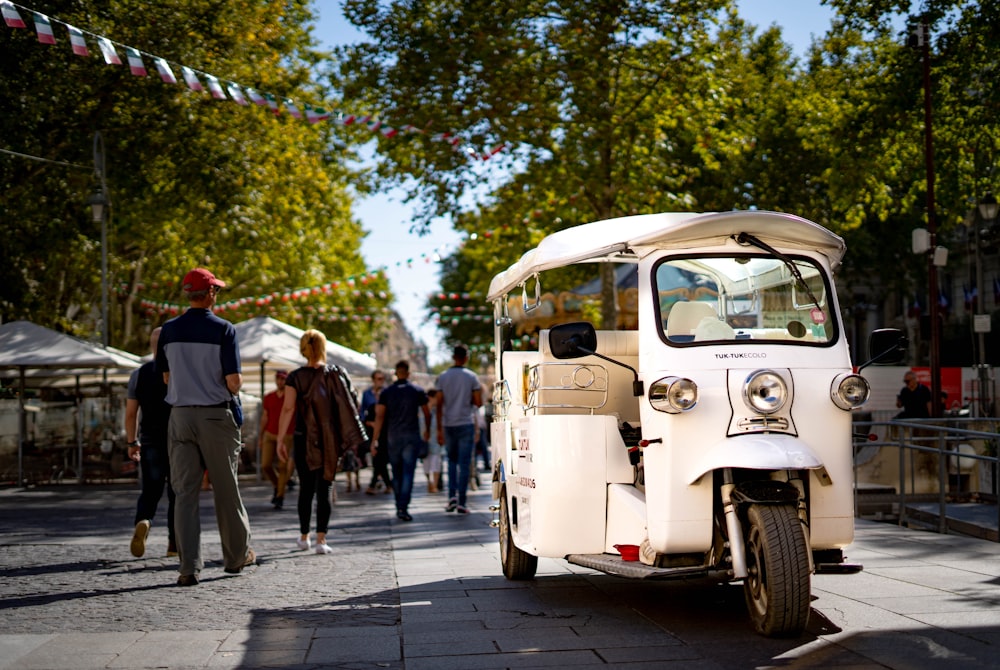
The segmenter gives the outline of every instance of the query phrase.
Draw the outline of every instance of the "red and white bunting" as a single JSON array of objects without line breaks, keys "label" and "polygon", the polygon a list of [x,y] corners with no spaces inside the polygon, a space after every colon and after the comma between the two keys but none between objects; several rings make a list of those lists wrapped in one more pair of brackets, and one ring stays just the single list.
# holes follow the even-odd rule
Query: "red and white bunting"
[{"label": "red and white bunting", "polygon": [[108,39],[102,36],[98,36],[97,38],[99,46],[105,61],[108,64],[121,65],[122,62],[116,51],[112,42]]},{"label": "red and white bunting", "polygon": [[219,79],[213,75],[205,73],[205,76],[208,83],[208,88],[213,97],[217,99],[224,100],[227,98],[221,86]]},{"label": "red and white bunting", "polygon": [[246,89],[247,97],[255,104],[261,106],[265,106],[268,104],[266,99],[252,87],[247,87]]},{"label": "red and white bunting", "polygon": [[131,47],[125,47],[130,72],[135,76],[147,76],[147,71],[142,59],[139,51]]},{"label": "red and white bunting", "polygon": [[190,90],[199,92],[204,90],[195,72],[190,68],[186,66],[182,66],[182,71],[183,77]]},{"label": "red and white bunting", "polygon": [[34,23],[37,34],[37,38],[40,43],[54,45],[56,42],[51,23],[47,16],[38,12],[33,12],[34,16]]},{"label": "red and white bunting", "polygon": [[7,26],[11,28],[26,28],[26,24],[21,17],[16,8],[9,0],[0,0],[0,10]]},{"label": "red and white bunting", "polygon": [[[125,49],[129,69],[134,76],[149,76],[140,52],[137,48],[113,42],[105,36],[83,31],[58,19],[51,19],[46,15],[8,0],[0,0],[0,7],[5,24],[11,28],[27,28],[18,9],[32,13],[39,42],[46,44],[55,44],[56,40],[52,27],[52,21],[66,25],[73,53],[80,56],[90,57],[86,35],[96,40],[104,60],[108,65],[122,65],[123,61],[117,52],[116,45]],[[346,126],[357,124],[366,126],[370,132],[392,139],[402,133],[424,133],[428,130],[409,124],[403,124],[398,127],[392,126],[370,114],[361,116],[342,112],[331,113],[322,108],[299,104],[290,98],[283,98],[281,102],[292,117],[314,123],[330,121]],[[190,90],[200,92],[205,90],[199,78],[199,74],[204,78],[213,97],[220,100],[230,98],[238,104],[246,106],[249,102],[270,108],[276,115],[280,115],[279,99],[269,93],[263,93],[251,87],[243,87],[235,82],[222,82],[213,75],[195,70],[185,65],[175,64],[181,68],[184,80]],[[431,135],[432,141],[442,141],[473,159],[487,160],[507,147],[503,144],[497,144],[483,152],[463,145],[461,138],[451,133],[445,132]],[[174,84],[178,81],[170,64],[163,58],[147,53],[154,61],[158,73],[164,82]]]},{"label": "red and white bunting", "polygon": [[275,96],[269,93],[264,95],[268,106],[275,115],[280,115],[280,110],[278,102]]},{"label": "red and white bunting", "polygon": [[167,61],[159,57],[154,57],[154,62],[157,70],[161,78],[165,83],[176,84],[177,80]]},{"label": "red and white bunting", "polygon": [[239,104],[245,106],[249,104],[243,94],[239,86],[235,83],[231,82],[227,82],[227,86],[226,89],[233,100]]},{"label": "red and white bunting", "polygon": [[84,34],[81,30],[71,25],[67,24],[67,28],[73,53],[79,56],[87,57],[89,56],[89,52]]},{"label": "red and white bunting", "polygon": [[291,99],[286,98],[284,101],[284,104],[288,111],[291,116],[297,119],[303,118],[302,114]]}]

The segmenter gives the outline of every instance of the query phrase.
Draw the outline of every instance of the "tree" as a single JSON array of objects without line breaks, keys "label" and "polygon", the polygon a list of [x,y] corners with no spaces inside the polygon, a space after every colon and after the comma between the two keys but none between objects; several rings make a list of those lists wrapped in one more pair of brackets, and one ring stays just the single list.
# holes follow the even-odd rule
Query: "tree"
[{"label": "tree", "polygon": [[[308,2],[178,0],[154,5],[133,0],[92,3],[87,10],[70,0],[45,3],[59,40],[55,46],[39,45],[33,30],[0,29],[0,53],[8,68],[0,84],[0,123],[9,146],[19,153],[58,162],[39,162],[5,155],[0,166],[6,196],[0,212],[10,231],[0,261],[0,318],[25,318],[72,333],[91,334],[100,293],[100,236],[85,204],[93,186],[91,138],[99,129],[106,147],[106,178],[113,210],[108,223],[112,344],[144,351],[147,329],[166,317],[182,297],[177,285],[186,270],[206,264],[231,286],[222,301],[253,298],[232,314],[251,315],[260,297],[339,281],[342,289],[276,305],[266,300],[262,307],[300,325],[316,325],[349,347],[366,345],[379,320],[323,321],[320,310],[355,308],[355,302],[377,314],[390,298],[384,278],[369,274],[360,255],[361,228],[351,215],[346,147],[333,140],[331,123],[310,124],[256,105],[243,106],[159,81],[159,77],[133,77],[125,66],[104,65],[91,36],[89,59],[70,51],[64,22],[143,51],[151,71],[150,53],[195,69],[244,86],[319,107],[331,92],[317,82],[325,55],[315,50],[308,28],[313,17]],[[360,298],[347,283],[359,276],[369,283]]]},{"label": "tree", "polygon": [[[386,118],[426,119],[428,132],[410,135],[410,142],[381,142],[378,176],[405,186],[412,177],[411,194],[425,201],[424,219],[461,211],[463,195],[484,182],[483,162],[434,139],[434,131],[461,131],[462,148],[508,146],[506,154],[487,163],[518,173],[529,164],[555,166],[562,181],[556,200],[576,196],[581,219],[561,219],[561,227],[633,213],[636,202],[645,204],[648,180],[636,180],[643,152],[637,152],[637,141],[655,127],[659,99],[687,78],[690,71],[710,56],[712,31],[720,9],[729,6],[728,0],[558,2],[535,0],[425,3],[407,0],[387,4],[374,0],[346,4],[345,16],[370,36],[370,41],[344,49],[340,83],[348,99],[368,104]],[[612,324],[616,316],[613,277],[603,269],[602,318]]]}]

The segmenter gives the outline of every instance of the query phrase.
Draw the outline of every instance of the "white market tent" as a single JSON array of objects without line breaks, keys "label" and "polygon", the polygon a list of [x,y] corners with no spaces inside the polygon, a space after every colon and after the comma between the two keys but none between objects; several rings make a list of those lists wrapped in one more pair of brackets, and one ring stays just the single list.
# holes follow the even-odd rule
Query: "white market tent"
[{"label": "white market tent", "polygon": [[[305,331],[270,317],[261,316],[234,324],[239,345],[245,389],[259,387],[259,396],[262,400],[267,390],[274,387],[273,372],[280,369],[292,370],[305,364],[305,359],[300,352],[300,340]],[[376,361],[371,357],[328,340],[327,345],[328,362],[345,368],[353,379],[370,376],[376,366]],[[261,476],[260,450],[256,449],[256,460],[257,478]]]},{"label": "white market tent", "polygon": [[[300,340],[305,331],[296,327],[272,318],[260,316],[235,324],[239,346],[245,382],[259,381],[261,397],[265,394],[265,383],[269,382],[268,373],[280,369],[293,369],[305,365],[305,359],[300,352]],[[373,358],[332,341],[328,340],[327,345],[328,362],[345,368],[351,376],[356,378],[369,376],[377,365]]]},{"label": "white market tent", "polygon": [[[18,482],[23,483],[23,451],[25,438],[25,389],[28,385],[29,374],[34,385],[45,385],[45,380],[75,376],[78,388],[82,376],[93,377],[99,375],[105,383],[110,375],[125,375],[141,365],[141,359],[127,352],[111,348],[105,348],[52,330],[27,321],[15,321],[0,325],[0,369],[17,369],[19,381],[19,405]],[[78,438],[78,463],[82,463],[83,440]],[[82,467],[79,474],[82,479]]]}]

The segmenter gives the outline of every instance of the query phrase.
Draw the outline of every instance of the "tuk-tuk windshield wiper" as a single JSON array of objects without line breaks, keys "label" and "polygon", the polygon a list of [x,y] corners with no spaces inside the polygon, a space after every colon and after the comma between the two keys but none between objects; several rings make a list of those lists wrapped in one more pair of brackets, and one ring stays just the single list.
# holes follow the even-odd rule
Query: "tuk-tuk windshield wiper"
[{"label": "tuk-tuk windshield wiper", "polygon": [[745,232],[742,232],[733,237],[737,243],[744,246],[750,245],[766,251],[782,261],[795,278],[798,283],[806,292],[813,305],[817,308],[821,308],[820,303],[803,277],[796,263],[790,258],[753,235]]}]

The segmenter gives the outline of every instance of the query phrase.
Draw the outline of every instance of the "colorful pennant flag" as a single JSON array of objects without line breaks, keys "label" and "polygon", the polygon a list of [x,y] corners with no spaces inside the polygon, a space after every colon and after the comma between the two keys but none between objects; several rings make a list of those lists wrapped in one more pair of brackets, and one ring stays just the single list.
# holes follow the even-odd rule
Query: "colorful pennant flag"
[{"label": "colorful pennant flag", "polygon": [[184,79],[190,90],[199,92],[204,90],[203,87],[194,71],[190,68],[186,66],[182,66],[182,72]]},{"label": "colorful pennant flag", "polygon": [[268,106],[275,115],[279,115],[280,111],[277,99],[274,95],[267,93],[265,96]]},{"label": "colorful pennant flag", "polygon": [[[285,98],[280,101],[294,119],[306,118],[310,124],[331,120],[342,125],[365,125],[369,131],[391,139],[402,132],[423,134],[427,131],[410,124],[394,127],[371,115],[358,116],[344,112],[331,113],[322,108],[297,104],[292,98]],[[249,105],[247,98],[256,105],[268,106],[276,115],[280,115],[279,100],[273,95],[248,87],[242,87],[236,82],[221,82],[216,76],[201,72],[213,97],[220,100],[227,100],[227,91],[232,100],[241,105]],[[32,13],[39,42],[46,44],[55,44],[56,40],[49,17],[32,9],[17,5],[10,0],[0,0],[0,7],[5,24],[11,28],[27,28],[18,9]],[[96,40],[105,62],[110,65],[123,65],[115,44],[108,37],[85,32],[56,18],[57,23],[66,24],[73,53],[80,56],[89,57],[86,34]],[[461,138],[451,133],[445,132],[432,135],[431,140],[445,142],[454,148],[459,149],[473,159],[487,160],[507,147],[498,143],[484,152],[463,146]],[[125,51],[130,72],[136,76],[149,76],[140,51],[128,45],[116,44]],[[160,78],[167,83],[178,83],[169,63],[164,59],[152,54],[145,54],[153,58]],[[181,68],[184,80],[190,90],[199,92],[205,90],[195,70],[180,64],[175,64]]]},{"label": "colorful pennant flag", "polygon": [[49,18],[45,15],[37,12],[33,12],[34,16],[34,23],[36,30],[39,43],[54,45],[56,41]]},{"label": "colorful pennant flag", "polygon": [[67,25],[67,27],[72,48],[74,54],[85,57],[89,56],[89,52],[84,34],[81,30],[71,25]]},{"label": "colorful pennant flag", "polygon": [[311,123],[315,123],[327,120],[330,118],[330,113],[321,108],[314,108],[308,105],[304,106],[307,120]]},{"label": "colorful pennant flag", "polygon": [[253,88],[247,86],[246,91],[247,95],[252,102],[257,105],[261,106],[265,106],[268,104],[266,99],[262,96]]},{"label": "colorful pennant flag", "polygon": [[16,8],[9,0],[0,0],[0,10],[7,26],[11,28],[26,28],[26,24],[21,17]]},{"label": "colorful pennant flag", "polygon": [[284,102],[285,106],[288,110],[289,114],[294,118],[299,119],[303,118],[302,114],[291,99],[286,98]]},{"label": "colorful pennant flag", "polygon": [[177,80],[172,70],[167,62],[162,58],[158,57],[154,57],[154,63],[161,78],[165,83],[176,84]]},{"label": "colorful pennant flag", "polygon": [[248,103],[239,86],[233,82],[228,82],[226,89],[233,100],[239,104],[246,106]]},{"label": "colorful pennant flag", "polygon": [[131,47],[125,47],[128,63],[131,73],[135,76],[147,76],[147,71],[143,62],[139,51]]},{"label": "colorful pennant flag", "polygon": [[122,62],[116,51],[112,42],[103,36],[98,36],[97,38],[99,46],[106,64],[122,65]]},{"label": "colorful pennant flag", "polygon": [[221,86],[219,79],[213,75],[205,73],[205,76],[208,83],[208,89],[214,98],[222,100],[226,99],[226,95]]}]

